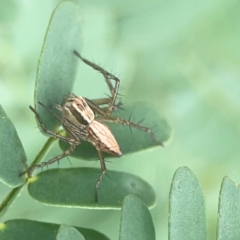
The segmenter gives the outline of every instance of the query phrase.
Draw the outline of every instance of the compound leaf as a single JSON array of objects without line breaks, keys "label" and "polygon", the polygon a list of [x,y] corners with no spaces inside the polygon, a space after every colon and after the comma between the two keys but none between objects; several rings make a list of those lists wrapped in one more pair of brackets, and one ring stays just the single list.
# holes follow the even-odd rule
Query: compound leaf
[{"label": "compound leaf", "polygon": [[151,206],[155,204],[155,194],[151,186],[139,177],[131,174],[114,171],[108,171],[107,174],[102,181],[98,190],[98,203],[95,202],[94,188],[100,174],[98,169],[92,168],[72,168],[68,169],[51,169],[40,173],[30,180],[28,187],[29,194],[36,200],[49,205],[66,206],[88,208],[114,209],[119,209],[125,196],[129,194],[134,194],[144,201],[146,205]]},{"label": "compound leaf", "polygon": [[170,195],[170,205],[169,228],[169,239],[173,240],[178,239],[189,239],[202,240],[207,239],[206,222],[205,204],[202,190],[196,177],[189,168],[185,167],[180,167],[175,173],[172,183]]},{"label": "compound leaf", "polygon": [[143,240],[154,240],[155,238],[155,231],[151,215],[146,205],[137,197],[133,195],[129,195],[124,198],[122,209],[121,225],[120,230],[120,235],[119,239],[122,240],[136,240],[134,239]]},{"label": "compound leaf", "polygon": [[[52,108],[53,104],[61,104],[71,92],[74,82],[78,58],[73,54],[73,50],[79,51],[80,41],[80,21],[78,15],[78,10],[75,4],[71,2],[62,2],[55,10],[50,21],[43,46],[39,62],[37,74],[35,94],[35,107],[41,118],[41,120],[46,128],[53,131],[60,125],[60,121],[52,114],[37,103],[40,102],[48,107]],[[114,112],[113,116],[128,119],[131,115],[131,121],[135,123],[141,122],[142,125],[150,128],[156,136],[157,142],[152,139],[148,133],[137,129],[130,129],[120,124],[108,124],[113,132],[124,154],[126,154],[153,147],[154,146],[159,146],[159,142],[163,144],[170,138],[171,132],[171,128],[163,117],[157,112],[160,112],[148,104],[144,103],[131,104],[133,105],[124,106],[124,110],[118,110]],[[89,143],[83,142],[71,156],[83,159],[95,159],[97,155],[95,148]],[[62,149],[66,149],[66,144],[61,142],[60,145]]]},{"label": "compound leaf", "polygon": [[0,180],[5,184],[13,188],[17,187],[21,185],[25,182],[25,177],[19,177],[19,174],[25,170],[26,166],[26,155],[21,142],[19,138],[15,128],[11,121],[4,111],[1,105],[0,106],[0,140],[1,144],[0,157]]}]

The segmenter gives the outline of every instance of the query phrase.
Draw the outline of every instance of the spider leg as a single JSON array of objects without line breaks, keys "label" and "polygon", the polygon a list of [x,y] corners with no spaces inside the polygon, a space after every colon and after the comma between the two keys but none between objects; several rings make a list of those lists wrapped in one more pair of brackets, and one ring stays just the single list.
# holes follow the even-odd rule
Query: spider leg
[{"label": "spider leg", "polygon": [[[96,64],[84,58],[83,58],[75,49],[73,53],[78,57],[86,64],[90,66],[97,71],[99,71],[104,77],[110,91],[112,96],[110,99],[111,99],[109,106],[106,112],[106,115],[110,116],[112,112],[115,108],[115,103],[117,98],[120,82],[120,80],[112,74],[108,72]],[[115,86],[114,87],[111,81],[112,80],[116,81],[115,82]]]},{"label": "spider leg", "polygon": [[100,107],[102,105],[109,104],[111,102],[111,98],[107,97],[109,98],[92,99],[90,100],[85,98],[86,100],[90,102],[95,104],[96,105]]},{"label": "spider leg", "polygon": [[[105,106],[101,107],[101,105],[105,105],[110,103],[111,102],[111,98],[104,98],[91,100],[86,98],[84,98],[86,101],[88,105],[94,112],[96,114],[104,116],[108,116],[109,105],[108,107]],[[112,109],[113,111],[119,108],[122,109],[121,106],[122,106],[122,102],[121,101],[114,105]]]},{"label": "spider leg", "polygon": [[40,116],[35,109],[31,106],[29,106],[30,110],[33,111],[36,116],[37,119],[43,131],[47,134],[54,137],[69,143],[78,145],[79,144],[79,140],[76,140],[72,138],[68,138],[53,132],[47,129],[46,128],[41,120]]},{"label": "spider leg", "polygon": [[[107,100],[109,101],[105,101],[105,99],[90,100],[86,98],[84,98],[86,101],[88,105],[93,111],[96,115],[96,113],[99,115],[106,115],[105,111],[99,106],[105,104],[110,104],[108,103],[112,100],[110,99]],[[102,102],[100,101],[103,100]]]},{"label": "spider leg", "polygon": [[105,175],[107,170],[106,168],[105,161],[103,157],[99,148],[97,146],[97,149],[100,161],[101,167],[101,173],[95,186],[95,202],[98,202],[98,189],[100,184],[103,179],[104,175]]},{"label": "spider leg", "polygon": [[151,130],[151,129],[142,125],[135,123],[132,122],[128,120],[116,117],[106,116],[108,117],[102,116],[101,117],[97,117],[96,119],[104,122],[118,123],[122,124],[126,126],[133,127],[140,130],[145,132],[149,134],[154,142],[155,142],[159,145],[164,146],[162,142],[159,141],[155,135]]},{"label": "spider leg", "polygon": [[30,167],[26,170],[19,175],[21,176],[25,174],[26,172],[30,178],[31,177],[34,170],[39,169],[37,168],[42,168],[51,164],[55,162],[60,160],[61,159],[70,155],[75,149],[76,145],[72,144],[69,149],[64,152],[61,154],[51,159],[46,162],[42,162],[31,167]]}]

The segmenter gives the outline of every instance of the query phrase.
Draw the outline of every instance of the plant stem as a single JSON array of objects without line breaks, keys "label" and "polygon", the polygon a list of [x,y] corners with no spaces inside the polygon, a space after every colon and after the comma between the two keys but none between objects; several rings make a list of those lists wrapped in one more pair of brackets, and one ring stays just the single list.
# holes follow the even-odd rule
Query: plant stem
[{"label": "plant stem", "polygon": [[0,206],[0,218],[2,218],[7,211],[8,209],[12,204],[16,198],[18,194],[21,190],[22,188],[25,184],[21,186],[16,188],[12,189],[5,198]]},{"label": "plant stem", "polygon": [[[14,201],[25,185],[24,183],[22,186],[12,189],[9,193],[5,198],[0,206],[0,219],[2,218]],[[29,167],[31,167],[40,162],[50,150],[53,146],[53,145],[56,140],[56,139],[52,137],[50,138],[49,138],[43,146],[39,153],[37,155],[34,160],[30,165]],[[27,182],[28,181],[24,182],[27,183]]]}]

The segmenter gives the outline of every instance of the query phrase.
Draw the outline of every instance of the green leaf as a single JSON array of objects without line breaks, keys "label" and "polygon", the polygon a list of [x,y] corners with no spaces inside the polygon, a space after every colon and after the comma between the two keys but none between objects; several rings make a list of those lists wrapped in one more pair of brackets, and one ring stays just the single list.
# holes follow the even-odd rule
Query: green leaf
[{"label": "green leaf", "polygon": [[85,239],[81,233],[75,228],[67,225],[66,224],[62,224],[60,227],[59,232],[58,230],[57,238],[55,239],[60,240],[85,240]]},{"label": "green leaf", "polygon": [[1,144],[0,155],[0,180],[5,184],[13,188],[17,187],[21,185],[25,182],[25,176],[19,177],[19,174],[25,170],[26,166],[26,155],[21,142],[19,138],[15,128],[11,121],[4,111],[1,105],[0,106],[0,140]]},{"label": "green leaf", "polygon": [[198,181],[196,177],[189,168],[185,167],[180,167],[175,173],[172,183],[170,194],[170,206],[169,229],[169,239],[173,240],[186,239],[202,240],[207,239],[206,220],[205,205],[203,193]]},{"label": "green leaf", "polygon": [[225,177],[222,182],[220,193],[219,201],[218,218],[218,231],[217,229],[218,240],[230,240],[240,239],[240,186],[234,182],[232,181],[227,177]]},{"label": "green leaf", "polygon": [[[141,126],[142,125],[150,128],[156,136],[159,142],[165,143],[170,138],[172,130],[163,116],[151,105],[147,103],[139,102],[124,106],[124,110],[116,110],[112,116],[117,116],[128,120],[131,115],[131,121],[135,123],[139,122],[142,118]],[[130,131],[129,126],[124,126],[120,124],[107,123],[114,135],[119,144],[120,147],[123,154],[128,154],[139,151],[154,147],[160,147],[159,144],[154,141],[148,133],[132,127]],[[88,160],[90,159],[94,160],[98,157],[96,149],[93,145],[87,142],[82,141],[82,142],[77,148],[70,156]],[[59,141],[61,149],[65,151],[67,147],[66,142]]]},{"label": "green leaf", "polygon": [[[40,222],[36,221],[21,219],[12,219],[14,220],[9,220],[4,223],[0,223],[0,239],[3,240],[9,240],[13,239],[22,240],[51,240],[56,239],[56,238],[60,225],[56,224]],[[101,233],[91,229],[84,228],[78,227],[74,227],[84,236],[85,240],[110,240],[106,236]]]},{"label": "green leaf", "polygon": [[64,98],[71,93],[74,81],[76,71],[79,60],[73,53],[74,50],[79,51],[81,36],[80,28],[81,24],[80,23],[78,7],[72,2],[67,2],[67,1],[58,5],[52,15],[45,38],[39,61],[36,80],[35,95],[35,106],[45,126],[50,130],[54,130],[61,124],[54,116],[41,106],[37,105],[39,101],[50,107],[54,104],[61,104]]},{"label": "green leaf", "polygon": [[40,173],[28,183],[28,188],[29,194],[35,199],[48,205],[67,206],[75,207],[108,209],[111,208],[119,209],[125,196],[131,193],[134,194],[144,201],[149,206],[155,205],[155,193],[150,185],[140,178],[131,174],[113,171],[108,171],[107,174],[102,181],[98,190],[98,203],[95,202],[94,193],[94,188],[100,173],[98,169],[92,168],[72,168],[68,169],[52,169]]},{"label": "green leaf", "polygon": [[151,215],[147,207],[146,206],[140,199],[133,195],[129,195],[124,198],[122,209],[121,225],[120,230],[120,235],[119,239],[122,240],[154,240],[155,238],[155,231]]}]

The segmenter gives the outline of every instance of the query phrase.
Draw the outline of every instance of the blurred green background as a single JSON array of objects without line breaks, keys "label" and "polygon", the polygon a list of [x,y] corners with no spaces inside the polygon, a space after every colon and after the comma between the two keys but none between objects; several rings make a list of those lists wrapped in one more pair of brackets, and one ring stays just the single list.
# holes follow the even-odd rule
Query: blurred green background
[{"label": "blurred green background", "polygon": [[[215,238],[217,218],[218,196],[222,178],[227,175],[236,182],[240,183],[240,69],[240,15],[240,2],[236,0],[211,0],[196,1],[190,0],[112,1],[91,1],[76,1],[80,8],[83,29],[81,43],[83,56],[94,61],[120,77],[124,96],[124,102],[148,101],[156,105],[161,113],[165,115],[174,130],[174,137],[167,147],[154,149],[112,160],[107,165],[108,169],[123,171],[139,175],[154,187],[158,198],[156,207],[151,212],[155,224],[157,239],[167,239],[168,215],[168,198],[172,177],[176,169],[181,166],[187,166],[196,174],[205,192],[209,240]],[[33,103],[34,86],[37,64],[48,22],[53,10],[60,1],[54,0],[17,1],[9,0],[0,0],[0,103],[15,125],[28,157],[28,161],[32,161],[46,140],[39,132],[33,115],[27,107]],[[14,218],[25,218],[51,222],[64,223],[97,229],[113,239],[118,239],[120,211],[101,211],[51,207],[38,203],[30,198],[25,189],[13,206],[1,221]],[[92,98],[101,97],[107,88],[99,75],[81,63],[74,90],[76,94]],[[82,166],[98,167],[98,163],[72,159],[73,167]],[[10,189],[0,183],[0,200],[2,201]],[[47,159],[61,152],[57,146],[48,154]],[[70,167],[68,160],[62,160],[60,167]]]}]

